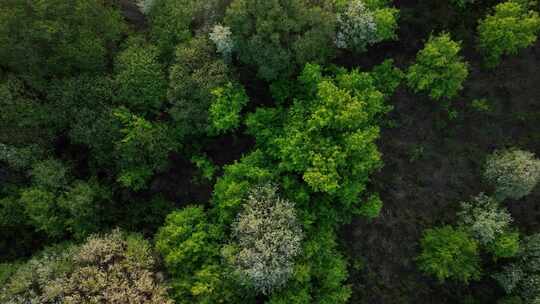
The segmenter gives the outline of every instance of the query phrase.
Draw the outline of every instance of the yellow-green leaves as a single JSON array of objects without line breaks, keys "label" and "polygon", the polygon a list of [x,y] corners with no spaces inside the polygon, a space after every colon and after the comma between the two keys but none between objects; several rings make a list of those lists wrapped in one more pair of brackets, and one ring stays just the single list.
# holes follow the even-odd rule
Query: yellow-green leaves
[{"label": "yellow-green leaves", "polygon": [[243,88],[238,85],[234,85],[230,82],[226,85],[212,90],[213,100],[209,110],[209,120],[212,125],[213,131],[219,134],[227,131],[236,129],[239,125],[241,120],[240,113],[242,109],[248,102],[248,98]]},{"label": "yellow-green leaves", "polygon": [[481,20],[478,26],[479,46],[485,56],[485,62],[488,67],[495,67],[500,61],[502,56],[507,55],[513,55],[517,54],[519,50],[531,46],[537,39],[537,35],[540,29],[540,18],[537,12],[528,10],[525,6],[517,1],[511,0],[497,5],[493,14],[488,15],[484,20]]},{"label": "yellow-green leaves", "polygon": [[417,54],[416,63],[410,67],[406,77],[410,88],[415,92],[426,92],[432,99],[439,100],[445,98],[450,99],[456,96],[458,92],[462,89],[462,84],[468,75],[468,65],[458,54],[461,48],[460,43],[453,41],[448,33],[444,33],[438,36],[431,36],[423,49]]}]

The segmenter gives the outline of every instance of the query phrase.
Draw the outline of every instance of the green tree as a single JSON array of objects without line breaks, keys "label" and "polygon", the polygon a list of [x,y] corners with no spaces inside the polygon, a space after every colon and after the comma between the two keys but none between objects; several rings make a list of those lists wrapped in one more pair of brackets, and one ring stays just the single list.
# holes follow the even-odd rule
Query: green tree
[{"label": "green tree", "polygon": [[51,77],[59,77],[77,74],[81,72],[94,72],[105,71],[107,64],[107,58],[110,54],[111,47],[119,40],[126,27],[118,10],[111,5],[99,0],[79,1],[68,1],[58,0],[29,2],[21,0],[4,1],[0,15],[0,39],[2,46],[0,53],[0,66],[14,72],[36,89],[44,89],[47,79]]},{"label": "green tree", "polygon": [[167,81],[165,77],[164,70],[158,60],[158,51],[156,47],[151,45],[141,45],[141,43],[132,42],[130,46],[124,51],[118,55],[115,67],[115,76],[116,92],[114,100],[126,106],[132,110],[144,113],[154,113],[159,110],[166,97],[167,87]]},{"label": "green tree", "polygon": [[270,297],[269,303],[274,304],[299,304],[322,303],[344,304],[348,302],[351,295],[351,286],[345,283],[348,275],[347,268],[347,262],[344,256],[338,251],[335,231],[329,227],[323,226],[311,231],[307,232],[308,234],[302,249],[303,254],[297,259],[293,275],[287,284],[284,288],[273,293]]},{"label": "green tree", "polygon": [[510,213],[504,208],[500,206],[497,201],[481,193],[470,201],[461,203],[461,209],[457,215],[459,225],[466,230],[481,244],[487,246],[491,245],[508,230],[512,220]]},{"label": "green tree", "polygon": [[540,160],[536,159],[534,154],[529,152],[516,149],[509,149],[496,151],[487,158],[483,174],[484,179],[495,188],[495,196],[501,200],[508,198],[515,199],[519,199],[529,194],[534,189],[540,178]]},{"label": "green tree", "polygon": [[270,182],[274,176],[272,172],[268,168],[263,152],[259,150],[256,150],[245,156],[239,161],[224,167],[224,173],[217,181],[214,187],[212,201],[215,208],[214,210],[220,223],[225,226],[231,225],[237,215],[241,210],[242,204],[247,197],[250,190],[259,184],[263,183]]},{"label": "green tree", "polygon": [[232,281],[227,274],[227,268],[221,264],[221,247],[219,243],[223,236],[220,226],[210,223],[202,207],[189,206],[179,211],[175,211],[168,215],[164,225],[156,235],[156,249],[163,256],[164,262],[171,279],[172,293],[177,303],[238,303],[240,294],[236,287],[231,286]]},{"label": "green tree", "polygon": [[52,145],[54,137],[54,131],[52,127],[51,113],[55,112],[51,106],[38,100],[34,94],[29,94],[25,88],[23,81],[10,74],[9,76],[4,79],[0,76],[0,106],[2,110],[0,113],[0,143],[16,148],[22,148],[26,146],[33,146],[39,150],[49,149]]},{"label": "green tree", "polygon": [[180,134],[192,135],[193,134],[203,134],[207,132],[211,123],[209,119],[209,111],[213,98],[212,91],[218,88],[226,86],[230,82],[228,68],[222,59],[218,58],[213,47],[206,37],[197,37],[187,43],[179,45],[176,51],[176,60],[170,71],[168,98],[171,103],[169,112],[176,125],[177,132]]},{"label": "green tree", "polygon": [[493,243],[489,246],[488,250],[492,253],[495,259],[502,258],[510,258],[515,256],[519,253],[520,247],[520,240],[518,232],[507,232],[498,236]]},{"label": "green tree", "polygon": [[156,172],[165,169],[168,163],[168,157],[169,153],[177,149],[180,143],[173,135],[169,127],[161,122],[151,122],[143,118],[131,113],[126,108],[119,108],[113,113],[123,126],[121,130],[123,137],[120,141],[116,142],[115,148],[119,169],[119,174],[117,179],[123,186],[128,187],[136,191],[145,188],[152,175]]},{"label": "green tree", "polygon": [[419,266],[421,270],[428,274],[433,275],[441,281],[450,279],[467,283],[472,280],[479,280],[481,272],[480,261],[477,242],[466,232],[460,229],[455,229],[449,225],[438,228],[426,230],[420,242],[422,251],[418,259]]},{"label": "green tree", "polygon": [[211,26],[217,23],[222,19],[224,12],[224,8],[230,1],[214,0],[201,1],[197,0],[144,0],[143,7],[150,24],[150,35],[151,39],[160,52],[162,58],[169,63],[174,55],[175,47],[179,44],[187,42],[192,38],[193,33],[208,32]]},{"label": "green tree", "polygon": [[484,53],[486,65],[492,67],[498,65],[502,57],[506,55],[513,55],[517,54],[519,50],[531,46],[537,39],[537,35],[540,29],[540,17],[537,12],[530,10],[520,1],[511,0],[496,5],[493,12],[480,21],[477,29],[480,49]]},{"label": "green tree", "polygon": [[21,190],[19,201],[30,223],[39,231],[43,231],[52,238],[58,238],[70,235],[80,240],[98,231],[102,228],[104,215],[102,211],[111,203],[111,195],[108,189],[101,186],[94,177],[88,181],[74,180],[65,165],[54,159],[36,162],[30,172],[32,179],[31,187]]},{"label": "green tree", "polygon": [[248,120],[248,130],[269,153],[279,161],[278,169],[282,172],[298,173],[314,192],[326,193],[336,197],[346,208],[358,202],[359,196],[364,190],[370,173],[381,166],[380,154],[375,143],[379,135],[377,119],[389,109],[384,103],[384,95],[375,88],[373,79],[370,74],[354,71],[348,72],[342,69],[334,78],[324,76],[321,67],[316,65],[307,65],[298,80],[304,89],[284,115],[277,115],[278,119],[283,119],[281,128],[276,121],[277,127],[256,121],[264,117],[257,113]]},{"label": "green tree", "polygon": [[231,29],[239,60],[243,63],[255,68],[260,78],[270,81],[291,76],[306,63],[323,63],[333,57],[335,50],[331,47],[335,33],[336,21],[334,10],[329,1],[317,1],[277,0],[272,1],[260,0],[234,0],[227,9],[225,23]]},{"label": "green tree", "polygon": [[88,147],[90,151],[90,159],[95,171],[110,167],[113,162],[114,141],[120,136],[120,125],[114,118],[111,107],[115,93],[114,82],[108,75],[83,74],[78,76],[53,81],[49,87],[46,98],[53,108],[52,113],[54,130],[58,133],[68,135],[71,143]]},{"label": "green tree", "polygon": [[174,52],[174,49],[177,44],[184,42],[191,38],[191,33],[190,26],[196,10],[195,5],[196,1],[190,0],[154,0],[149,11],[147,13],[150,25],[150,35],[152,40],[155,44],[163,57],[170,58]]},{"label": "green tree", "polygon": [[415,92],[427,92],[431,98],[437,100],[444,98],[450,99],[456,96],[458,92],[462,89],[462,84],[468,75],[468,66],[458,54],[461,48],[460,43],[452,41],[449,34],[445,33],[435,37],[431,36],[425,46],[417,55],[415,64],[409,67],[406,77],[409,87]]},{"label": "green tree", "polygon": [[222,133],[229,130],[233,130],[239,126],[241,120],[240,113],[243,108],[248,102],[248,97],[241,86],[229,83],[225,86],[216,88],[217,89],[212,90],[213,99],[209,109],[209,119],[213,129],[218,133]]}]

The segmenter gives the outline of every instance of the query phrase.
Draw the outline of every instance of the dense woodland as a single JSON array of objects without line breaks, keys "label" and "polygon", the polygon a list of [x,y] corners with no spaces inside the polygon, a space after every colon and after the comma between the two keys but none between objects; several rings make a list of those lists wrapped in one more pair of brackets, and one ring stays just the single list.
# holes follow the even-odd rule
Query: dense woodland
[{"label": "dense woodland", "polygon": [[215,303],[320,304],[360,303],[373,304],[429,303],[498,304],[540,304],[540,154],[540,77],[540,4],[531,0],[0,0],[0,304],[94,303],[210,304]]}]

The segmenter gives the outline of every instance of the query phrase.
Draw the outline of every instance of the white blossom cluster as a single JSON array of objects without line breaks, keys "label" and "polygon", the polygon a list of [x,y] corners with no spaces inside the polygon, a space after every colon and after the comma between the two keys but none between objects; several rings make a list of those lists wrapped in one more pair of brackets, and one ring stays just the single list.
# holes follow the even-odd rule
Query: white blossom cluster
[{"label": "white blossom cluster", "polygon": [[216,45],[217,52],[221,54],[226,62],[230,61],[234,47],[234,43],[232,39],[232,34],[230,28],[219,24],[216,24],[213,28],[209,35],[210,40]]},{"label": "white blossom cluster", "polygon": [[377,42],[377,26],[374,19],[374,15],[365,5],[362,0],[351,0],[345,12],[337,16],[338,27],[338,31],[336,35],[335,43],[338,48],[349,49],[363,51],[366,49],[367,45]]},{"label": "white blossom cluster", "polygon": [[293,272],[294,259],[301,251],[301,244],[303,236],[301,228],[297,219],[293,203],[278,197],[276,186],[266,185],[254,189],[249,196],[243,210],[233,225],[233,234],[237,241],[238,250],[234,258],[234,265],[241,277],[250,285],[264,294],[268,294],[285,284]]},{"label": "white blossom cluster", "polygon": [[465,202],[461,203],[461,211],[457,214],[459,223],[461,225],[470,232],[472,236],[482,244],[487,245],[495,241],[495,239],[506,231],[512,221],[511,215],[509,213],[506,209],[499,206],[498,202],[482,193],[469,202]]},{"label": "white blossom cluster", "polygon": [[156,1],[154,0],[138,0],[137,3],[137,4],[139,8],[143,14],[148,15],[153,7]]},{"label": "white blossom cluster", "polygon": [[515,199],[519,199],[529,194],[537,184],[540,178],[540,160],[536,159],[533,153],[515,149],[511,150],[498,151],[491,155],[487,160],[484,172],[484,178],[495,187],[496,197],[500,199],[510,198]]}]

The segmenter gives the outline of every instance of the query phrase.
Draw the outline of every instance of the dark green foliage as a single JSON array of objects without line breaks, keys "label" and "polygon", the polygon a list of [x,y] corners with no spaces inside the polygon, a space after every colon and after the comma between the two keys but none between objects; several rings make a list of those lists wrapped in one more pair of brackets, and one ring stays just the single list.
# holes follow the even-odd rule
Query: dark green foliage
[{"label": "dark green foliage", "polygon": [[115,117],[120,121],[123,126],[121,132],[124,137],[115,144],[115,151],[118,158],[119,174],[117,179],[123,186],[128,187],[136,191],[148,187],[147,183],[153,174],[158,171],[163,170],[167,166],[169,153],[175,150],[179,145],[179,138],[176,138],[168,126],[159,122],[152,122],[129,112],[124,108],[119,108],[114,113]]},{"label": "dark green foliage", "polygon": [[516,261],[503,267],[503,271],[493,276],[505,291],[510,295],[521,299],[525,303],[535,303],[540,300],[540,234],[536,234],[525,237],[522,243],[522,247]]},{"label": "dark green foliage", "polygon": [[409,87],[415,92],[427,92],[432,99],[439,100],[444,98],[449,99],[455,97],[462,88],[462,84],[468,76],[468,65],[458,54],[461,49],[460,43],[452,41],[449,34],[444,33],[438,36],[431,36],[421,51],[417,54],[416,63],[410,67],[407,73],[407,79]]},{"label": "dark green foliage", "polygon": [[387,59],[380,64],[374,67],[372,72],[372,76],[374,79],[375,85],[377,89],[387,96],[391,96],[404,79],[405,75],[399,68],[395,67],[393,59]]},{"label": "dark green foliage", "polygon": [[95,179],[87,181],[73,180],[64,164],[53,159],[36,163],[31,170],[32,186],[21,191],[18,204],[23,208],[25,216],[20,224],[27,222],[35,226],[38,231],[42,231],[52,238],[58,238],[68,235],[81,239],[92,233],[99,231],[103,220],[101,211],[111,202],[111,195],[109,190],[99,185]]},{"label": "dark green foliage", "polygon": [[420,269],[426,273],[434,276],[441,281],[448,279],[454,280],[466,283],[480,278],[481,273],[480,260],[477,242],[465,231],[448,226],[438,228],[428,229],[424,233],[421,243],[422,251],[418,259]]},{"label": "dark green foliage", "polygon": [[54,128],[59,131],[70,130],[72,139],[78,143],[85,143],[90,141],[83,136],[79,136],[80,129],[86,129],[94,124],[96,117],[109,108],[111,104],[111,100],[115,92],[112,81],[108,76],[102,75],[83,74],[77,76],[54,81],[50,85],[48,91],[47,98],[54,107]]},{"label": "dark green foliage", "polygon": [[335,51],[332,47],[336,24],[335,15],[332,8],[331,1],[318,1],[276,0],[272,1],[260,0],[234,0],[226,11],[225,24],[231,28],[239,60],[243,63],[255,68],[260,78],[269,81],[291,76],[308,62],[321,64],[333,57]]},{"label": "dark green foliage", "polygon": [[158,61],[158,50],[155,46],[132,42],[127,49],[118,55],[115,67],[115,76],[116,94],[113,96],[115,101],[126,106],[132,110],[144,113],[153,113],[159,110],[166,97],[167,85],[164,69]]},{"label": "dark green foliage", "polygon": [[327,228],[320,228],[307,235],[303,250],[303,255],[298,259],[293,276],[284,289],[273,294],[270,298],[269,304],[290,304],[329,303],[342,304],[347,303],[351,294],[350,286],[344,284],[348,275],[346,261],[336,248],[336,240],[335,232]]},{"label": "dark green foliage", "polygon": [[211,127],[209,117],[209,109],[212,103],[213,98],[212,91],[229,83],[228,69],[225,63],[217,57],[214,48],[206,38],[202,37],[198,37],[193,39],[189,42],[179,46],[176,51],[176,60],[170,71],[168,98],[172,105],[169,112],[174,121],[178,133],[187,135],[196,134],[205,134]]},{"label": "dark green foliage", "polygon": [[33,94],[29,94],[25,89],[24,83],[19,79],[13,76],[4,79],[0,78],[0,107],[3,111],[0,111],[0,143],[8,145],[17,148],[24,148],[24,146],[39,146],[48,148],[53,140],[53,135],[50,128],[51,122],[51,118],[50,114],[53,109],[48,105],[39,102]]},{"label": "dark green foliage", "polygon": [[195,11],[195,6],[196,1],[190,0],[155,0],[149,13],[149,20],[151,28],[150,36],[162,55],[167,58],[172,55],[174,48],[178,43],[186,41],[191,37],[191,32],[190,27]]},{"label": "dark green foliage", "polygon": [[489,251],[493,254],[495,258],[510,258],[515,256],[519,253],[520,245],[519,233],[515,232],[508,232],[503,234],[496,238],[493,244],[489,247]]},{"label": "dark green foliage", "polygon": [[119,40],[121,34],[125,29],[120,13],[110,5],[99,0],[77,1],[66,1],[62,0],[40,1],[8,0],[3,3],[0,13],[0,39],[2,47],[0,51],[0,66],[16,73],[32,86],[37,89],[44,89],[46,78],[73,75],[82,72],[99,72],[105,69],[110,48]]}]

